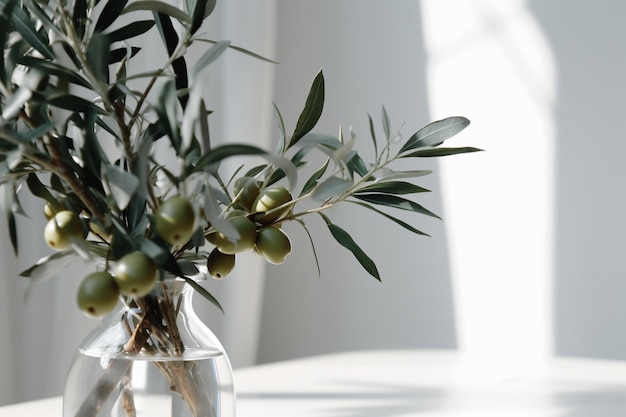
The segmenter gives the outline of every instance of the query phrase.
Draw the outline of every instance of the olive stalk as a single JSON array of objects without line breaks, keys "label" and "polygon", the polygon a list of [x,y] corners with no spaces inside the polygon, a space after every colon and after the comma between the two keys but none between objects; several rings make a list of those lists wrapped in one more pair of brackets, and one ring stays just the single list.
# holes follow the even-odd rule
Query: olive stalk
[{"label": "olive stalk", "polygon": [[[124,327],[129,335],[129,340],[123,348],[124,356],[110,359],[108,364],[96,385],[84,400],[74,417],[97,417],[103,406],[119,386],[125,417],[132,417],[136,416],[132,386],[132,356],[140,354],[150,356],[158,353],[181,358],[185,351],[176,320],[178,299],[170,296],[164,282],[161,295],[148,295],[129,302],[144,311],[142,316],[129,316],[130,320],[122,317]],[[207,407],[206,404],[212,404],[208,392],[204,384],[202,375],[198,373],[197,364],[193,361],[153,361],[152,363],[169,381],[171,390],[182,397],[194,417],[216,417],[212,406]]]}]

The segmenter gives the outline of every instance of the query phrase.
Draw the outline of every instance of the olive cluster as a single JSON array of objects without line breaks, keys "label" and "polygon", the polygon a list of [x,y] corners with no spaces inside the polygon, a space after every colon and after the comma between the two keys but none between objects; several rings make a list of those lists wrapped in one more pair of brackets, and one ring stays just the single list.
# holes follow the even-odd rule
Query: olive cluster
[{"label": "olive cluster", "polygon": [[229,237],[225,233],[217,231],[208,235],[206,239],[215,246],[209,255],[207,263],[208,273],[216,279],[225,278],[234,268],[236,254],[250,250],[254,250],[266,260],[274,265],[283,263],[291,251],[291,243],[287,234],[281,229],[279,220],[283,218],[292,208],[288,203],[294,199],[285,187],[279,186],[262,188],[262,183],[251,177],[241,177],[235,181],[233,190],[235,195],[233,204],[234,210],[230,211],[226,217],[229,224],[237,231],[238,237]]},{"label": "olive cluster", "polygon": [[79,308],[89,316],[97,318],[105,315],[114,309],[117,304],[120,295],[132,297],[143,297],[151,292],[158,278],[158,268],[155,262],[142,252],[136,251],[123,256],[116,264],[112,274],[105,271],[91,273],[83,279],[78,289],[77,300]]},{"label": "olive cluster", "polygon": [[[125,255],[117,261],[112,273],[105,271],[91,273],[83,279],[77,293],[77,302],[81,310],[91,317],[102,317],[114,309],[120,296],[141,297],[151,292],[158,278],[158,265],[149,257],[140,250]],[[155,231],[164,240],[172,245],[184,244],[190,239],[195,227],[195,213],[189,201],[177,195],[163,202],[155,216]],[[79,215],[73,211],[64,209],[55,212],[48,203],[43,209],[48,221],[44,231],[44,239],[51,248],[58,251],[69,249],[74,239],[86,239],[87,232]],[[109,239],[96,223],[89,222],[89,228],[106,240]]]},{"label": "olive cluster", "polygon": [[[237,232],[236,239],[219,231],[212,231],[205,237],[216,247],[208,254],[207,265],[209,274],[216,279],[225,278],[234,268],[236,254],[252,249],[269,262],[275,264],[283,263],[291,251],[290,239],[280,226],[280,222],[291,209],[292,196],[286,188],[279,186],[265,188],[253,178],[243,177],[235,181],[233,208],[226,216],[226,220]],[[121,295],[132,297],[142,297],[151,292],[158,277],[159,269],[157,264],[143,252],[134,251],[117,260],[112,272],[104,271],[91,273],[84,278],[78,290],[77,301],[81,310],[91,317],[102,317],[114,309]],[[97,223],[87,221],[74,211],[63,208],[56,211],[47,203],[43,210],[48,222],[44,230],[44,239],[50,248],[60,251],[70,248],[73,241],[86,239],[89,229],[110,243],[110,238]],[[191,239],[196,227],[195,212],[189,200],[176,195],[162,202],[154,216],[154,230],[158,236],[173,247],[181,247]]]}]

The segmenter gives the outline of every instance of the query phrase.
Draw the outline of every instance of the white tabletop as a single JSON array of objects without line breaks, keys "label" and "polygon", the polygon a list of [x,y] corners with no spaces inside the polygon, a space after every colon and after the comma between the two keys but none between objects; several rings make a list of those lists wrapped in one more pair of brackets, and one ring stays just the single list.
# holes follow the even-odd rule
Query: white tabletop
[{"label": "white tabletop", "polygon": [[[626,417],[626,362],[562,358],[531,361],[524,363],[514,360],[477,359],[452,352],[428,351],[380,351],[376,352],[352,352],[294,360],[240,369],[234,373],[238,396],[238,417],[408,417]],[[61,398],[53,398],[0,408],[0,417],[61,417]]]}]

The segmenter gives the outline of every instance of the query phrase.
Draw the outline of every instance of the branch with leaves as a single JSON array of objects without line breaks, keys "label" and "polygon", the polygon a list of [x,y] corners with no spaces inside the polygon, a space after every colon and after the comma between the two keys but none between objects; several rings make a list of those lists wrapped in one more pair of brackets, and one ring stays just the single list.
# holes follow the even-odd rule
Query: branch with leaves
[{"label": "branch with leaves", "polygon": [[[215,0],[184,0],[179,7],[157,0],[0,0],[0,39],[4,60],[0,62],[0,206],[6,214],[11,242],[17,255],[19,246],[16,217],[25,212],[19,198],[25,191],[40,199],[48,222],[41,235],[53,252],[20,274],[35,284],[54,276],[77,258],[93,263],[95,271],[86,276],[78,289],[78,306],[89,316],[102,317],[114,309],[120,299],[126,305],[140,308],[155,304],[153,289],[167,275],[180,277],[221,310],[220,303],[196,278],[201,269],[220,280],[235,268],[237,254],[252,250],[273,264],[283,263],[291,252],[291,242],[281,225],[294,221],[303,226],[310,237],[305,220],[320,215],[333,238],[353,255],[371,276],[381,279],[376,265],[347,232],[330,219],[328,209],[342,203],[369,210],[415,234],[427,235],[392,212],[402,210],[433,217],[438,216],[407,196],[418,196],[427,189],[408,181],[430,173],[424,169],[394,170],[397,161],[446,156],[479,151],[472,147],[447,148],[441,145],[469,125],[467,118],[452,117],[430,123],[404,140],[393,134],[390,118],[383,106],[381,121],[383,137],[379,139],[373,118],[368,117],[375,160],[366,162],[357,151],[357,133],[334,136],[313,132],[323,112],[325,96],[324,73],[316,74],[294,129],[289,132],[276,105],[279,136],[275,152],[250,143],[211,144],[208,121],[217,114],[206,106],[207,70],[226,50],[273,62],[229,42],[204,38],[202,26],[216,8]],[[143,319],[126,324],[128,340],[122,355],[132,356],[151,350],[153,337],[173,356],[184,355],[185,348],[174,329],[176,307],[166,300],[159,309],[146,309]],[[144,73],[134,65],[144,52],[143,36],[156,29],[165,50],[163,65]],[[159,368],[197,411],[198,381],[184,379],[174,364]],[[89,396],[77,415],[97,414],[103,399]],[[179,166],[168,166],[153,149],[164,141]],[[297,187],[302,169],[321,154],[324,162]],[[236,157],[250,161],[228,172],[223,161]],[[189,66],[186,53],[200,47],[199,59]],[[113,364],[109,373],[126,375],[126,369]],[[107,385],[94,387],[94,391],[114,392]],[[167,322],[168,329],[154,325]]]}]

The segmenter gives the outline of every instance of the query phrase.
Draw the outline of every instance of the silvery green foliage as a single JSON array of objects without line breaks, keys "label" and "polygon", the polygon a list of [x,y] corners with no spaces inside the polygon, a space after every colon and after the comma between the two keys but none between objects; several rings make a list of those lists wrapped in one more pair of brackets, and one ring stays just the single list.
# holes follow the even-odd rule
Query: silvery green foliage
[{"label": "silvery green foliage", "polygon": [[[133,250],[141,250],[158,263],[161,269],[183,277],[197,273],[194,264],[206,262],[205,237],[217,230],[230,237],[237,233],[224,218],[238,203],[231,186],[238,176],[255,177],[263,187],[284,183],[296,197],[290,203],[291,209],[278,222],[297,221],[306,228],[305,215],[320,214],[337,242],[349,250],[372,276],[380,280],[375,264],[343,229],[333,223],[323,211],[335,204],[349,202],[374,211],[413,233],[424,233],[382,209],[399,209],[432,216],[436,215],[405,196],[429,191],[404,180],[427,174],[425,170],[394,171],[391,164],[399,159],[441,156],[477,151],[473,148],[446,148],[439,145],[465,128],[470,122],[461,116],[433,122],[399,143],[384,107],[381,119],[384,138],[376,138],[373,120],[369,118],[375,160],[366,164],[354,148],[356,135],[333,137],[312,132],[322,113],[324,101],[324,78],[321,71],[315,78],[298,121],[290,133],[276,108],[280,136],[277,149],[273,153],[254,145],[233,143],[212,147],[209,134],[210,113],[201,92],[206,91],[207,68],[228,50],[246,54],[255,59],[266,59],[229,43],[204,38],[200,27],[215,9],[215,0],[185,0],[181,8],[156,0],[0,0],[0,37],[4,58],[0,63],[0,205],[6,213],[13,247],[18,248],[15,216],[21,214],[20,191],[27,191],[44,200],[54,210],[68,209],[81,214],[86,230],[93,232],[86,241],[75,241],[71,250],[44,258],[22,274],[40,280],[56,273],[73,257],[114,260]],[[171,247],[152,231],[153,216],[164,196],[183,195],[191,201],[199,215],[196,232],[184,247]],[[146,72],[137,72],[132,64],[144,54],[142,37],[153,30],[160,34],[166,58],[159,68]],[[321,152],[327,160],[296,190],[299,171],[311,151]],[[243,166],[233,173],[221,173],[220,161],[236,156],[249,156],[266,161],[253,167]],[[154,143],[166,140],[181,165],[175,168],[159,163],[152,151]],[[185,53],[192,48],[201,48],[200,58],[190,67]],[[319,206],[298,212],[297,204],[306,198]],[[220,304],[204,289],[198,288],[209,300]]]}]

